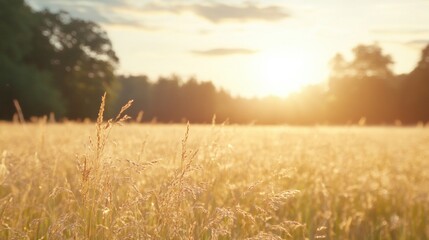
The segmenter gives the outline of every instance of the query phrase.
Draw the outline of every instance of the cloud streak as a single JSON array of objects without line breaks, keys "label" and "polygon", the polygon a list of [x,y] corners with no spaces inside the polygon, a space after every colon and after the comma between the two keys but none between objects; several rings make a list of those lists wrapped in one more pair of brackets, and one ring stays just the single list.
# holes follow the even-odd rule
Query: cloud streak
[{"label": "cloud streak", "polygon": [[412,40],[405,43],[405,44],[409,46],[413,46],[421,48],[423,46],[425,46],[429,44],[429,39],[415,39],[417,40]]},{"label": "cloud streak", "polygon": [[213,48],[215,49],[203,50],[193,50],[190,52],[196,55],[213,57],[214,56],[218,56],[237,55],[248,55],[257,53],[257,51],[251,49],[241,48]]},{"label": "cloud streak", "polygon": [[32,0],[28,2],[33,6],[39,8],[47,8],[54,11],[63,10],[67,12],[73,17],[93,21],[100,24],[112,25],[129,27],[133,27],[146,30],[155,30],[156,28],[149,26],[138,20],[117,13],[115,9],[122,8],[127,8],[131,6],[128,3],[122,0],[105,0],[101,1],[89,0],[81,1],[79,0],[71,2],[68,0]]},{"label": "cloud streak", "polygon": [[[211,1],[210,3],[190,2],[182,0],[168,2],[149,0],[145,4],[124,0],[76,0],[72,2],[69,0],[28,0],[30,4],[39,8],[48,8],[55,11],[62,10],[69,12],[72,16],[88,20],[94,21],[101,24],[117,25],[140,28],[146,30],[153,30],[157,27],[150,27],[140,19],[135,18],[139,15],[144,16],[146,23],[152,14],[165,13],[173,15],[179,15],[183,13],[191,13],[214,24],[218,24],[228,22],[247,22],[260,21],[271,22],[280,21],[290,17],[290,14],[282,7],[278,5],[262,5],[251,3],[243,3],[239,4],[223,3],[219,1]],[[120,14],[121,10],[130,10],[136,14],[136,16]]]},{"label": "cloud streak", "polygon": [[425,34],[429,34],[429,28],[422,28],[420,29],[372,29],[370,32],[374,34],[385,35],[412,35]]},{"label": "cloud streak", "polygon": [[181,4],[166,5],[152,2],[140,8],[144,12],[152,13],[161,12],[165,12],[175,14],[179,14],[185,12],[190,12],[213,23],[232,22],[266,21],[270,22],[283,20],[291,16],[285,10],[283,7],[273,5],[264,7],[249,3],[242,5],[232,5],[220,3],[214,3],[206,5],[198,4],[191,4],[187,5]]}]

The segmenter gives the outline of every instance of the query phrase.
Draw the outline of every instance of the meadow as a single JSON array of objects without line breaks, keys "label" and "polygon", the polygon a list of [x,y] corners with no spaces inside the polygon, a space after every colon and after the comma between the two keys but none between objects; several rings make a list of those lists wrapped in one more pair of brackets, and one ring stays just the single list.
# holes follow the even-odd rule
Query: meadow
[{"label": "meadow", "polygon": [[99,116],[98,123],[50,123],[43,119],[33,123],[0,123],[0,239],[429,239],[429,130],[422,127],[329,127],[243,126],[223,124],[202,125],[180,124],[173,125],[125,123],[121,115],[114,121],[104,121]]}]

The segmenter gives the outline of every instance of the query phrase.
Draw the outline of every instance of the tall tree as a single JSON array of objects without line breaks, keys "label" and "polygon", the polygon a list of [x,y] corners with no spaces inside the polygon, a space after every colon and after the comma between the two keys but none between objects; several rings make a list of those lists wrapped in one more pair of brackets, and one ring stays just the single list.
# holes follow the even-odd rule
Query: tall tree
[{"label": "tall tree", "polygon": [[143,76],[119,76],[118,81],[120,85],[120,89],[116,100],[116,112],[118,112],[122,106],[126,103],[131,99],[134,100],[133,104],[128,111],[128,115],[132,117],[137,117],[140,111],[144,111],[144,120],[150,120],[154,117],[152,108],[151,104],[152,92],[153,84],[149,80],[147,76],[141,75]]},{"label": "tall tree", "polygon": [[65,101],[68,112],[67,115],[72,118],[96,117],[100,96],[106,91],[112,97],[116,84],[114,72],[116,66],[119,60],[114,51],[106,32],[97,24],[93,22],[73,18],[67,13],[62,11],[57,13],[53,13],[46,10],[37,13],[37,26],[34,30],[35,40],[32,42],[33,50],[25,60],[29,64],[36,66],[40,69],[52,72],[56,87],[59,89]]},{"label": "tall tree", "polygon": [[210,122],[215,112],[215,98],[216,90],[212,83],[208,82],[199,83],[196,79],[192,78],[185,83],[181,86],[180,93],[180,111],[181,117],[186,119],[192,122]]},{"label": "tall tree", "polygon": [[429,45],[427,45],[422,51],[421,57],[416,67],[406,78],[403,84],[403,95],[404,109],[403,107],[404,118],[406,122],[410,122],[412,123],[420,121],[429,121],[429,111],[428,107],[429,99]]},{"label": "tall tree", "polygon": [[330,111],[331,121],[342,123],[349,121],[356,122],[361,118],[366,118],[371,123],[381,123],[387,121],[393,121],[392,119],[396,118],[395,101],[394,89],[390,81],[394,76],[390,67],[393,62],[390,56],[383,53],[381,48],[377,45],[359,45],[353,49],[354,58],[348,62],[340,55],[335,56],[331,63],[332,65],[332,72],[329,80],[330,106]]},{"label": "tall tree", "polygon": [[23,0],[0,0],[0,102],[0,118],[5,119],[10,119],[14,112],[13,99],[18,100],[26,117],[37,115],[47,114],[50,112],[54,112],[59,115],[64,112],[63,105],[59,93],[52,84],[50,73],[39,69],[26,63],[25,59],[33,50],[32,42],[34,41],[34,34],[33,30],[36,25],[36,19],[34,14],[30,8],[25,4]]},{"label": "tall tree", "polygon": [[169,78],[162,77],[158,79],[157,83],[155,83],[153,87],[152,100],[152,106],[153,114],[156,118],[162,122],[167,122],[171,121],[173,122],[177,122],[181,121],[182,117],[180,111],[180,92],[179,92],[181,80],[178,76],[173,76]]}]

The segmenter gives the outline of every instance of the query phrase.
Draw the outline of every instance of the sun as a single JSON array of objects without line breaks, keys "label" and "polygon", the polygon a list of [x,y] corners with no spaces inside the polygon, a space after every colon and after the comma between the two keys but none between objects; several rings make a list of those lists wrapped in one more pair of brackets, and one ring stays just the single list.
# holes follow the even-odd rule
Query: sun
[{"label": "sun", "polygon": [[312,57],[306,53],[301,51],[285,50],[281,51],[277,50],[278,51],[266,51],[259,53],[256,59],[255,71],[257,76],[260,95],[272,95],[284,97],[294,92],[297,92],[307,85],[313,83],[318,80],[317,71],[314,71],[314,67]]}]

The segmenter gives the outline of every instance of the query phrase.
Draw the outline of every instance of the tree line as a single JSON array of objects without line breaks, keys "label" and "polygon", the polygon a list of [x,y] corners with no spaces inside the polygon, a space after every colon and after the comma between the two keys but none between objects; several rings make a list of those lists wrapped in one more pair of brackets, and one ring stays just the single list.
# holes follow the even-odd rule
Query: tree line
[{"label": "tree line", "polygon": [[376,124],[410,124],[425,123],[429,121],[429,45],[423,49],[420,60],[415,68],[408,74],[395,75],[390,68],[393,63],[392,57],[384,53],[377,44],[355,46],[352,59],[347,60],[339,53],[331,60],[331,73],[326,83],[317,85],[311,85],[285,98],[276,97],[252,98],[233,97],[222,89],[217,89],[209,82],[199,82],[192,78],[184,81],[177,76],[159,78],[158,81],[151,81],[145,76],[119,76],[122,88],[118,95],[118,103],[123,104],[130,98],[135,99],[135,107],[131,112],[132,116],[137,116],[139,111],[144,111],[144,121],[158,120],[162,122],[176,122],[188,120],[195,122],[210,122],[214,113],[219,121],[228,121],[234,123],[281,124],[285,123],[298,125],[319,124],[355,124],[359,123]]},{"label": "tree line", "polygon": [[212,83],[191,78],[185,80],[175,75],[160,78],[154,81],[143,75],[137,76],[119,76],[115,75],[119,60],[105,31],[97,23],[74,18],[65,12],[34,11],[22,0],[0,0],[0,119],[10,120],[16,111],[13,102],[15,98],[22,107],[25,117],[46,115],[52,112],[59,118],[78,119],[95,118],[100,102],[100,96],[106,91],[108,95],[108,109],[111,113],[116,112],[128,99],[134,99],[134,103],[129,112],[131,116],[143,121],[174,122],[190,121],[197,123],[210,123],[215,114],[218,121],[228,121],[232,123],[284,124],[342,124],[364,122],[371,124],[412,124],[429,122],[429,45],[422,50],[421,58],[414,69],[408,74],[395,75],[392,70],[393,59],[376,44],[359,45],[354,48],[352,59],[346,59],[339,53],[331,60],[331,73],[325,84],[308,86],[300,91],[285,98],[274,97],[256,98],[234,97],[225,90],[216,88]]}]

